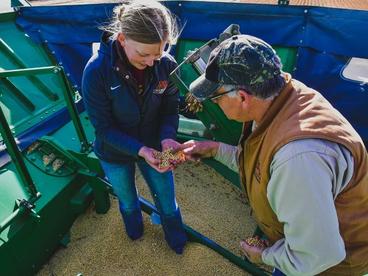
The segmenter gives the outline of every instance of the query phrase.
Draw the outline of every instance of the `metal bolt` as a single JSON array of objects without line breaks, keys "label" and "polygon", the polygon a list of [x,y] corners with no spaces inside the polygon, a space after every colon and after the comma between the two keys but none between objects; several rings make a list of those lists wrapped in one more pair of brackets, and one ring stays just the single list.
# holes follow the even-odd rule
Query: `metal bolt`
[{"label": "metal bolt", "polygon": [[126,75],[125,78],[128,79],[129,79],[129,75]]},{"label": "metal bolt", "polygon": [[209,129],[212,130],[216,130],[219,128],[215,125],[217,124],[211,123]]},{"label": "metal bolt", "polygon": [[308,10],[306,9],[305,8],[304,13],[308,13]]}]

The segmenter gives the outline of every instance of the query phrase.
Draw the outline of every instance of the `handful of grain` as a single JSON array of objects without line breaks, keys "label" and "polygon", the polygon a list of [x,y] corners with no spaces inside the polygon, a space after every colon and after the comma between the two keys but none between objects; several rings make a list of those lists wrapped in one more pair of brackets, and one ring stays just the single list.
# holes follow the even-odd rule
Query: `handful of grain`
[{"label": "handful of grain", "polygon": [[162,152],[156,151],[153,154],[154,158],[159,159],[160,161],[160,163],[158,167],[161,169],[162,168],[168,167],[176,164],[185,161],[185,156],[183,152],[184,151],[173,152],[173,149],[171,148],[168,149]]},{"label": "handful of grain", "polygon": [[249,237],[245,239],[245,242],[250,246],[258,247],[259,248],[263,248],[267,247],[266,241],[261,239],[257,236],[253,237]]}]

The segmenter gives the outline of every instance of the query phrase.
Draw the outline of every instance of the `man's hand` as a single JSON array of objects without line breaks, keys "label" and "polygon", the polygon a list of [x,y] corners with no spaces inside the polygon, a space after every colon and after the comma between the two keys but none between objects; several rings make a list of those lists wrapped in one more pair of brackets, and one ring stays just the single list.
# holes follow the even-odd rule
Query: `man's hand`
[{"label": "man's hand", "polygon": [[244,254],[252,263],[257,263],[255,264],[262,263],[262,252],[264,251],[265,247],[254,246],[248,245],[245,241],[241,241],[240,243],[241,249]]},{"label": "man's hand", "polygon": [[156,170],[161,173],[168,171],[172,169],[172,167],[159,168],[160,160],[155,158],[153,153],[157,151],[153,149],[145,146],[144,146],[139,150],[138,155],[143,158],[144,158],[147,163]]},{"label": "man's hand", "polygon": [[211,141],[198,141],[190,140],[181,145],[181,148],[186,156],[186,158],[190,160],[197,161],[201,159],[201,158],[205,158],[214,157],[216,154],[219,147],[219,142]]}]

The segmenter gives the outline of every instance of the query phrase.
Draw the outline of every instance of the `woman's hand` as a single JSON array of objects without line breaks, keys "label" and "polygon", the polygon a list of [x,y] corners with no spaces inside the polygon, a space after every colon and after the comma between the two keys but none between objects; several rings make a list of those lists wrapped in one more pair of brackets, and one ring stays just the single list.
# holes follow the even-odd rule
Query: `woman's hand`
[{"label": "woman's hand", "polygon": [[181,149],[181,144],[176,141],[172,139],[165,139],[161,141],[162,151],[164,151],[171,148],[173,152],[175,152]]},{"label": "woman's hand", "polygon": [[213,141],[198,141],[190,140],[181,145],[181,148],[186,156],[187,159],[194,161],[198,161],[202,158],[206,158],[213,157],[215,156],[219,147],[219,142]]},{"label": "woman's hand", "polygon": [[[176,141],[172,139],[166,139],[161,141],[162,151],[163,152],[167,150],[171,149],[172,153],[175,155],[178,151],[182,150],[182,144],[181,144]],[[185,162],[185,157],[183,154],[183,158],[172,160],[171,161],[170,160],[172,169],[174,169],[179,165],[184,162]]]},{"label": "woman's hand", "polygon": [[143,158],[144,158],[147,163],[153,168],[159,172],[162,173],[168,171],[172,169],[171,167],[159,168],[160,160],[156,158],[155,158],[153,153],[157,151],[153,149],[145,146],[144,146],[139,150],[138,155]]}]

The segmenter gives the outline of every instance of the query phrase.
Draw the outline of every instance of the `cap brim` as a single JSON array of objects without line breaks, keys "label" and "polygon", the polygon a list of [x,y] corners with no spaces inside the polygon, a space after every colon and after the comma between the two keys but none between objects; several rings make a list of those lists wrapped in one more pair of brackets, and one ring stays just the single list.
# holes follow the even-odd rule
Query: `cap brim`
[{"label": "cap brim", "polygon": [[209,97],[213,95],[215,92],[221,85],[217,83],[211,81],[205,78],[205,74],[203,74],[190,84],[189,90],[194,97],[199,101],[201,102],[205,100]]}]

